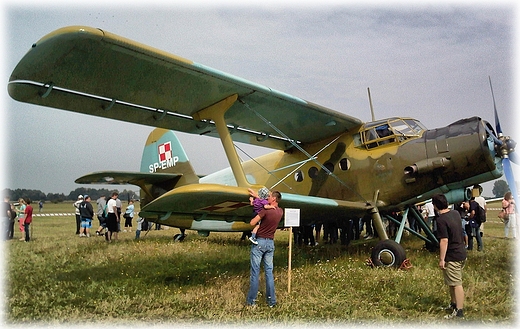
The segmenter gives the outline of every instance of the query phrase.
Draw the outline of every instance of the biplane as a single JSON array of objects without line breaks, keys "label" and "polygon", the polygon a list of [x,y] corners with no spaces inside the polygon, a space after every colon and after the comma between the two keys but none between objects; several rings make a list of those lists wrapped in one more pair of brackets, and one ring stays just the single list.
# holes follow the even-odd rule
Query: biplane
[{"label": "biplane", "polygon": [[[501,177],[504,171],[510,187],[517,197],[510,159],[514,155],[515,141],[502,133],[495,105],[495,127],[479,117],[465,118],[440,128],[428,129],[419,121],[406,116],[363,122],[356,118],[133,41],[97,28],[74,26],[56,30],[37,41],[20,61],[10,76],[8,90],[12,99],[33,104],[155,127],[145,143],[140,172],[95,172],[76,179],[77,183],[133,184],[141,188],[141,216],[149,221],[180,228],[196,230],[203,235],[213,231],[241,232],[251,229],[249,222],[252,217],[248,188],[266,187],[282,192],[281,207],[300,209],[300,221],[305,226],[320,221],[340,221],[371,216],[380,241],[373,247],[371,259],[378,266],[399,266],[406,259],[404,248],[398,243],[405,228],[428,243],[437,244],[435,236],[413,205],[431,198],[435,193],[444,193],[452,203],[470,198],[468,187]],[[173,131],[219,138],[231,167],[203,177],[196,175]],[[242,162],[238,155],[235,141],[270,148],[274,152]],[[426,234],[418,234],[391,214],[404,211],[403,218],[414,215]],[[399,226],[396,240],[389,239],[382,219],[393,221]]]}]

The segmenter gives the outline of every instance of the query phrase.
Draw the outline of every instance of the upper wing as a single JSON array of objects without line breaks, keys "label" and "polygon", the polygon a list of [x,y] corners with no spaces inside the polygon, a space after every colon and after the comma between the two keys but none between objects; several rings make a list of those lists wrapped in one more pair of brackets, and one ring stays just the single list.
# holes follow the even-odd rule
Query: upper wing
[{"label": "upper wing", "polygon": [[[351,129],[362,124],[360,120],[300,99],[210,68],[98,29],[77,26],[59,29],[45,36],[34,45],[18,64],[10,76],[9,93],[15,100],[98,116],[196,134],[218,135],[213,122],[194,120],[192,116],[197,112],[236,93],[239,100],[226,112],[225,119],[233,134],[233,140],[241,142],[279,149],[286,149],[292,146],[285,136],[300,143],[311,143]],[[270,122],[274,123],[277,129],[273,128]]]},{"label": "upper wing", "polygon": [[[215,184],[193,184],[179,187],[172,190],[152,201],[141,209],[140,215],[144,217],[156,216],[165,217],[175,214],[191,215],[197,220],[207,219],[216,220],[236,221],[241,220],[247,221],[253,217],[249,199],[248,189],[242,187],[226,186]],[[280,204],[281,208],[296,208],[301,209],[301,223],[313,223],[326,212],[329,219],[344,218],[350,215],[360,217],[367,212],[368,206],[365,202],[351,202],[287,193],[283,193]]]}]

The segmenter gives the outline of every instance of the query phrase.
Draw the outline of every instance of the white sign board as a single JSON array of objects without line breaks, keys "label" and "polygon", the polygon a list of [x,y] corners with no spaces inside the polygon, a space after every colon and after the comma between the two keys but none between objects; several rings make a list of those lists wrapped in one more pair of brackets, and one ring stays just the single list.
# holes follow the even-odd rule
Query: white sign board
[{"label": "white sign board", "polygon": [[285,212],[284,219],[285,227],[299,227],[300,225],[300,209],[290,208],[285,208]]}]

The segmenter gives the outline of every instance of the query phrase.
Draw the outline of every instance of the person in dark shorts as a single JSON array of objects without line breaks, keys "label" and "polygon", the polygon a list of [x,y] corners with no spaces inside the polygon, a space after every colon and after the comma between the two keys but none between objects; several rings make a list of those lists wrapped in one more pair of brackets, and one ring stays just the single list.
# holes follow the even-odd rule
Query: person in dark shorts
[{"label": "person in dark shorts", "polygon": [[432,202],[438,215],[436,220],[437,226],[437,237],[439,241],[439,266],[442,271],[445,284],[449,287],[450,299],[450,303],[447,309],[452,312],[444,317],[447,319],[464,319],[463,307],[464,301],[464,290],[462,284],[462,271],[464,267],[466,259],[466,250],[462,228],[460,215],[457,211],[448,209],[448,202],[444,194],[437,194],[432,197]]}]

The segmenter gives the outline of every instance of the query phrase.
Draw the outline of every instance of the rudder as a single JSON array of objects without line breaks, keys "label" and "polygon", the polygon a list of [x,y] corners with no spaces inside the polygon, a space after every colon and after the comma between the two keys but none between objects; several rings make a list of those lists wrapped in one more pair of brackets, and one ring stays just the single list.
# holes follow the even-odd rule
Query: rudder
[{"label": "rudder", "polygon": [[183,174],[177,185],[182,185],[198,183],[198,177],[195,173],[183,148],[174,131],[160,128],[155,128],[150,134],[147,139],[143,152],[140,171],[150,173],[170,173]]}]

